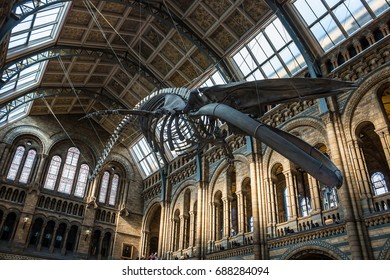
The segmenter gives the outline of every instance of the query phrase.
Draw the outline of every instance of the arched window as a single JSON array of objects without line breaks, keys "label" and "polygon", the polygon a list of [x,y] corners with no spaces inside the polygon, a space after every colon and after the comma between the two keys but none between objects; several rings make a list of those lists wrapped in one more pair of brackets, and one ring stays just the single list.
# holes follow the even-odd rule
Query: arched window
[{"label": "arched window", "polygon": [[71,147],[68,151],[65,164],[64,165],[61,177],[59,186],[58,191],[63,193],[70,194],[71,192],[74,179],[76,172],[78,160],[80,155],[80,151],[76,148],[75,147]]},{"label": "arched window", "polygon": [[44,186],[44,188],[51,190],[54,190],[56,182],[61,164],[62,161],[60,157],[58,156],[53,156],[51,161],[50,164],[49,169]]},{"label": "arched window", "polygon": [[22,159],[24,155],[25,149],[23,146],[18,146],[15,153],[9,170],[7,175],[7,179],[10,180],[15,180],[16,178],[17,173],[21,164]]},{"label": "arched window", "polygon": [[108,187],[109,179],[110,175],[108,171],[104,172],[102,179],[101,184],[99,195],[99,202],[101,203],[105,203]]},{"label": "arched window", "polygon": [[381,172],[376,172],[371,176],[371,180],[375,196],[376,195],[378,195],[389,192],[388,191],[388,190],[384,176]]},{"label": "arched window", "polygon": [[89,170],[89,166],[86,164],[82,164],[80,168],[80,169],[76,185],[76,189],[75,190],[74,195],[78,197],[84,197],[86,187],[88,178]]},{"label": "arched window", "polygon": [[114,174],[111,185],[111,187],[109,199],[109,205],[115,205],[116,200],[116,196],[119,183],[119,176],[116,174]]},{"label": "arched window", "polygon": [[19,181],[21,183],[27,183],[31,172],[36,154],[36,151],[34,150],[29,150],[28,154],[23,167],[21,175]]},{"label": "arched window", "polygon": [[[27,183],[31,173],[35,159],[36,155],[36,150],[32,149],[28,150],[27,155],[28,156],[25,156],[26,152],[26,148],[23,146],[18,146],[16,150],[10,167],[8,171],[7,178],[9,180],[16,180],[16,178],[21,167],[22,166],[22,170],[20,174],[19,181],[21,183],[27,184],[25,183]],[[30,143],[31,146],[31,142],[27,142]]]},{"label": "arched window", "polygon": [[338,205],[338,200],[336,187],[323,186],[321,190],[322,204],[323,210],[326,210],[336,208]]},{"label": "arched window", "polygon": [[[67,151],[65,161],[63,161],[61,155],[54,155],[51,159],[47,174],[44,185],[44,188],[50,190],[56,190],[59,192],[66,194],[72,194],[76,197],[83,198],[86,192],[87,185],[90,168],[87,163],[79,163],[79,159],[81,155],[80,150],[75,147],[70,147]],[[61,172],[61,176],[59,177],[60,172]]]},{"label": "arched window", "polygon": [[106,203],[107,201],[107,193],[108,195],[108,204],[111,206],[115,206],[117,195],[118,190],[119,186],[119,182],[120,178],[118,174],[110,174],[110,172],[106,171],[105,171],[102,178],[100,188],[98,201],[101,203]]}]

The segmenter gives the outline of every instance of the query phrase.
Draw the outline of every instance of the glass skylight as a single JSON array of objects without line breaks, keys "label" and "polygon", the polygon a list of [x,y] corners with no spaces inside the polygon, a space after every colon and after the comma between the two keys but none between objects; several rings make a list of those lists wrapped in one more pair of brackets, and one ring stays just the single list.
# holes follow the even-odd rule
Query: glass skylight
[{"label": "glass skylight", "polygon": [[[29,48],[35,47],[39,45],[46,44],[57,39],[59,29],[67,10],[70,5],[70,2],[63,2],[61,3],[51,5],[46,8],[41,10],[34,14],[28,16],[12,30],[8,50],[8,55],[12,55],[19,51],[26,51],[26,47]],[[28,1],[23,4],[23,8],[21,7],[16,8],[16,15],[22,15],[27,8],[34,9],[35,5],[32,1]]]},{"label": "glass skylight", "polygon": [[390,8],[390,0],[322,0],[318,1],[300,0],[296,0],[293,4],[306,23],[324,51],[327,51],[337,45],[372,20],[385,11]]},{"label": "glass skylight", "polygon": [[136,144],[131,147],[131,153],[133,157],[136,161],[139,168],[144,178],[148,177],[150,175],[159,169],[159,165],[157,159],[149,145],[146,141],[145,137],[142,137]]},{"label": "glass skylight", "polygon": [[[31,57],[20,60],[4,69],[1,74],[1,78],[4,83],[0,87],[0,99],[5,100],[12,100],[0,109],[0,127],[25,116],[28,112],[31,106],[31,102],[23,102],[24,98],[22,97],[15,99],[21,92],[35,86],[40,83],[47,61],[43,60],[39,63],[40,55],[32,55]],[[70,2],[62,2],[52,5],[48,5],[48,7],[28,16],[13,29],[11,33],[7,56],[7,60],[11,60],[17,54],[28,51],[49,43],[57,39],[62,22],[67,11],[70,6]],[[39,2],[35,1],[24,1],[15,11],[16,16],[23,16],[32,11],[39,5],[45,5],[44,1]]]},{"label": "glass skylight", "polygon": [[225,80],[219,71],[217,71],[209,77],[201,86],[202,87],[210,87],[214,85],[226,84],[226,82]]},{"label": "glass skylight", "polygon": [[237,69],[243,75],[244,79],[248,81],[265,79],[266,78],[279,78],[290,77],[292,76],[306,66],[304,59],[292,39],[287,32],[278,18],[276,18],[269,24],[254,38],[236,53],[233,56],[233,61],[236,63]]}]

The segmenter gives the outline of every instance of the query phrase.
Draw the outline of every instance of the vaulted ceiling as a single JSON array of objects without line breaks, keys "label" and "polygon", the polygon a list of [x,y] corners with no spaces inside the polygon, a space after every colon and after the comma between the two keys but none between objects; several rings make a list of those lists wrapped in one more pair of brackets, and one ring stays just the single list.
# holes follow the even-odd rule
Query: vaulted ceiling
[{"label": "vaulted ceiling", "polygon": [[[229,81],[237,80],[233,67],[226,58],[271,15],[270,8],[261,0],[209,0],[199,1],[179,0],[137,1],[123,0],[102,1],[92,0],[73,0],[60,30],[58,39],[49,45],[43,45],[38,48],[25,51],[5,61],[4,55],[7,44],[3,42],[2,48],[3,66],[30,54],[49,53],[49,60],[42,79],[37,90],[43,93],[45,98],[36,98],[30,111],[30,115],[54,114],[86,114],[94,111],[117,108],[131,108],[142,99],[157,89],[165,87],[193,87],[202,83],[209,73],[217,67]],[[96,121],[108,131],[113,132],[121,116],[95,117]],[[2,13],[7,12],[8,17],[11,13],[10,1],[2,1]],[[40,1],[44,3],[65,1]]]}]

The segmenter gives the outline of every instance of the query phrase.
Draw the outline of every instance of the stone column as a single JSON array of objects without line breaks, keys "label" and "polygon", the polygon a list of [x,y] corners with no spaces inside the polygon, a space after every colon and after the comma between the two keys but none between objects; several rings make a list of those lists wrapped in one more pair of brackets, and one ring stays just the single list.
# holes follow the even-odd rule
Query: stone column
[{"label": "stone column", "polygon": [[291,170],[286,170],[288,171],[283,172],[285,176],[286,180],[287,187],[288,191],[288,195],[287,199],[289,203],[288,207],[290,216],[289,215],[288,220],[293,220],[297,218],[297,209],[295,193],[295,187],[293,177]]},{"label": "stone column", "polygon": [[375,131],[378,135],[380,139],[384,152],[385,156],[387,160],[387,165],[389,169],[390,167],[390,138],[388,129],[387,127],[384,129],[380,129],[382,130]]},{"label": "stone column", "polygon": [[[204,198],[205,193],[204,188],[204,182],[199,180],[197,190],[198,188],[197,197],[197,213],[196,218],[195,247],[195,255],[197,259],[201,259],[203,255],[203,250],[204,246],[208,246],[205,244],[206,240],[206,234],[207,234],[206,230],[203,225],[208,225],[209,229],[211,228],[210,221],[205,221],[207,216],[206,216],[208,211],[205,210],[207,204],[206,200]],[[209,210],[211,210],[211,207],[209,207]],[[209,233],[211,234],[210,230]]]},{"label": "stone column", "polygon": [[1,143],[0,144],[0,148],[2,152],[0,162],[0,177],[4,177],[6,176],[7,170],[5,170],[6,166],[6,162],[7,163],[10,156],[10,149],[11,145],[3,142]]},{"label": "stone column", "polygon": [[308,180],[309,188],[311,199],[312,213],[310,214],[316,214],[320,212],[321,210],[321,200],[319,192],[319,189],[317,184],[317,180],[310,175],[308,173]]},{"label": "stone column", "polygon": [[66,247],[68,236],[70,229],[71,228],[67,227],[64,235],[63,242],[61,250],[61,255],[65,255],[66,253]]},{"label": "stone column", "polygon": [[104,235],[104,232],[101,232],[99,239],[98,246],[98,254],[97,259],[100,259],[98,260],[102,259],[101,250],[102,252],[102,245],[105,233]]},{"label": "stone column", "polygon": [[230,210],[230,202],[228,198],[227,197],[223,197],[222,199],[223,203],[223,208],[224,222],[223,233],[222,238],[228,237],[230,234]]},{"label": "stone column", "polygon": [[188,216],[186,215],[181,215],[179,216],[180,222],[180,233],[179,246],[179,250],[181,250],[185,249],[184,247],[186,238],[187,230],[186,232],[187,224],[187,220]]},{"label": "stone column", "polygon": [[189,247],[193,247],[195,245],[194,238],[195,232],[194,232],[196,220],[195,221],[195,216],[196,216],[194,211],[189,211],[190,224],[189,237]]},{"label": "stone column", "polygon": [[39,186],[43,185],[44,182],[43,181],[42,175],[45,167],[48,156],[47,154],[40,154],[39,156],[39,160],[37,165],[36,172],[33,172],[33,175],[31,179],[29,180],[32,182],[36,182],[40,185]]},{"label": "stone column", "polygon": [[241,234],[245,232],[245,216],[246,218],[245,212],[245,208],[244,197],[242,193],[242,191],[236,191],[237,201],[237,220],[238,228],[235,229],[237,234]]},{"label": "stone column", "polygon": [[51,253],[53,253],[54,249],[54,245],[58,229],[58,225],[57,224],[54,228],[52,235],[51,244],[50,242],[49,251]]},{"label": "stone column", "polygon": [[360,218],[360,212],[359,205],[357,205],[355,193],[351,179],[351,175],[348,169],[344,169],[343,161],[346,162],[346,153],[345,148],[341,143],[346,143],[341,122],[337,114],[329,112],[322,116],[326,128],[330,150],[332,154],[332,159],[336,166],[339,167],[344,177],[344,182],[342,187],[338,191],[340,199],[340,203],[343,208],[344,218],[346,227],[346,231],[348,235],[349,249],[350,250],[352,259],[366,259],[366,244],[365,237],[366,233],[361,224],[356,220]]},{"label": "stone column", "polygon": [[37,251],[40,251],[42,246],[42,242],[45,229],[47,225],[47,221],[45,221],[42,226],[41,232],[39,238],[38,244],[37,247]]}]

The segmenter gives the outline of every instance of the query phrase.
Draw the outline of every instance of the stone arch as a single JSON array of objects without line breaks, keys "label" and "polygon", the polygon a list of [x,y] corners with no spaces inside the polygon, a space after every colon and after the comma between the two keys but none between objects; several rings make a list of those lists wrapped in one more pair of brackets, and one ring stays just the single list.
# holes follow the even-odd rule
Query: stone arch
[{"label": "stone arch", "polygon": [[[354,122],[356,122],[356,118],[354,113],[357,109],[358,105],[365,95],[369,93],[369,92],[374,93],[375,99],[376,101],[374,105],[377,107],[378,111],[382,112],[381,105],[377,97],[377,93],[382,86],[387,83],[390,83],[390,77],[389,72],[390,66],[386,66],[380,68],[375,71],[368,77],[363,80],[353,94],[350,94],[343,109],[342,114],[342,121],[344,124],[347,137],[352,137],[354,129],[352,129]],[[378,119],[373,119],[373,124],[377,123]]]},{"label": "stone arch", "polygon": [[306,252],[320,253],[333,259],[338,260],[349,260],[346,254],[336,247],[328,243],[322,241],[314,240],[303,242],[295,245],[291,247],[282,255],[280,259],[283,260],[295,259],[300,256]]},{"label": "stone arch", "polygon": [[47,147],[51,141],[50,142],[50,137],[43,131],[37,127],[28,125],[23,125],[25,126],[21,126],[14,128],[10,129],[6,134],[3,141],[6,143],[11,144],[19,137],[26,135],[30,135],[36,138],[34,139],[39,143],[42,148],[43,153],[47,153]]}]

